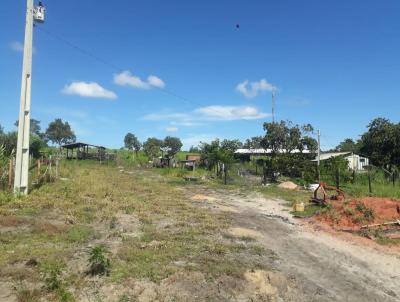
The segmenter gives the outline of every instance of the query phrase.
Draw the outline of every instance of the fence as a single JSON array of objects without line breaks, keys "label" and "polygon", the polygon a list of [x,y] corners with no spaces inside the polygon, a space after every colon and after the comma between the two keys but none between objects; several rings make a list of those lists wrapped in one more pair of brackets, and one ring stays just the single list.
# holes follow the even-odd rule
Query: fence
[{"label": "fence", "polygon": [[[384,169],[370,166],[368,170],[355,172],[346,169],[342,170],[338,169],[328,171],[323,169],[320,174],[320,181],[344,190],[348,195],[355,196],[373,196],[395,198],[400,198],[400,179],[398,173],[392,173]],[[263,166],[250,163],[231,164],[228,172],[228,183],[240,185],[260,185],[264,183],[273,181],[275,179],[288,179],[292,180],[301,186],[307,186],[311,183],[318,183],[318,174],[316,169],[307,171],[296,177],[277,172],[273,173],[267,170]]]},{"label": "fence", "polygon": [[[49,158],[43,158],[36,160],[30,157],[29,174],[30,184],[30,188],[39,186],[44,183],[53,181],[59,177],[59,172],[60,166],[59,164],[60,160],[58,157],[54,157],[50,156]],[[14,183],[15,171],[15,158],[9,158],[7,164],[3,164],[0,170],[0,189],[6,191],[12,191]]]}]

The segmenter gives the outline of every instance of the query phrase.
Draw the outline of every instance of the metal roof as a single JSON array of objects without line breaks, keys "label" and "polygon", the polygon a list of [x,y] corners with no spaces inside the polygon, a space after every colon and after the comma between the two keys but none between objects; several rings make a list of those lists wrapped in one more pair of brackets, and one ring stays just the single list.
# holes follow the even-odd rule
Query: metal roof
[{"label": "metal roof", "polygon": [[[260,148],[258,149],[237,149],[235,152],[235,154],[257,154],[257,155],[264,154],[270,154],[272,153],[272,149],[266,149]],[[307,154],[311,152],[309,150],[305,150],[301,151],[299,149],[295,149],[290,152],[291,154],[296,153],[300,153]],[[285,148],[277,151],[279,152],[277,153],[288,153]]]},{"label": "metal roof", "polygon": [[106,148],[102,146],[98,146],[86,143],[80,142],[76,142],[74,143],[66,144],[61,146],[61,148],[70,149],[74,149],[89,146],[89,147],[93,147],[101,149],[106,149]]}]

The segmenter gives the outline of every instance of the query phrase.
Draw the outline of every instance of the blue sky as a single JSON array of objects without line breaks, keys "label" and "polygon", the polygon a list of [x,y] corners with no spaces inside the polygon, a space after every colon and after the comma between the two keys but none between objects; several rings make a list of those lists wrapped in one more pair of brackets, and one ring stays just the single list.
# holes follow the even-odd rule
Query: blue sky
[{"label": "blue sky", "polygon": [[[125,133],[132,132],[142,141],[151,136],[162,138],[168,135],[178,136],[183,140],[185,147],[218,137],[243,140],[249,137],[263,134],[262,123],[271,120],[271,90],[277,90],[277,119],[291,120],[296,123],[310,123],[322,131],[322,148],[333,147],[346,137],[357,138],[372,118],[382,116],[398,122],[400,66],[400,1],[324,1],[208,0],[196,1],[170,0],[146,1],[124,0],[115,1],[75,0],[64,1],[44,0],[47,10],[46,23],[34,31],[34,53],[32,92],[32,117],[41,121],[44,129],[51,120],[59,117],[71,122],[79,140],[111,147],[122,147]],[[13,125],[18,116],[22,54],[20,50],[24,35],[25,0],[3,0],[0,24],[0,124],[7,130],[15,130]],[[104,64],[66,44],[65,40],[108,63]],[[171,94],[183,96],[184,100]]]}]

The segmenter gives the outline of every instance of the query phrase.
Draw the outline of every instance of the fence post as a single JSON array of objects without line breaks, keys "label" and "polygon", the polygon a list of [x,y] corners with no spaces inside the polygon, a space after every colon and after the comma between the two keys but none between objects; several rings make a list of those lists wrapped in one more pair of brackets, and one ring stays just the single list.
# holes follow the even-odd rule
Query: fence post
[{"label": "fence post", "polygon": [[41,169],[41,161],[39,158],[37,161],[37,175],[38,179],[40,179]]},{"label": "fence post", "polygon": [[371,178],[371,174],[369,169],[368,176],[369,193],[371,194],[372,192]]},{"label": "fence post", "polygon": [[13,159],[12,157],[9,161],[9,173],[8,171],[9,180],[8,182],[9,188],[12,188],[13,184]]},{"label": "fence post", "polygon": [[60,159],[56,158],[56,164],[55,162],[56,168],[55,166],[56,172],[55,171],[56,174],[56,179],[58,179],[59,173],[59,160]]},{"label": "fence post", "polygon": [[392,172],[392,183],[394,188],[395,186],[395,180],[396,182],[395,176],[395,172]]},{"label": "fence post", "polygon": [[352,179],[353,185],[355,183],[356,177],[356,173],[354,169],[352,175]]},{"label": "fence post", "polygon": [[224,177],[224,183],[226,186],[227,182],[227,167],[224,163],[223,165]]}]

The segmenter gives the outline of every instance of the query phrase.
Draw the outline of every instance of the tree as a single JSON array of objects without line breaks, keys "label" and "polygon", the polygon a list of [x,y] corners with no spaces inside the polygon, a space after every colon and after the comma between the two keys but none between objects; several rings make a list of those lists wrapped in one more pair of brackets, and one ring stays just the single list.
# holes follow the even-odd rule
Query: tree
[{"label": "tree", "polygon": [[281,121],[281,122],[268,123],[264,123],[264,130],[267,132],[261,142],[261,146],[266,149],[271,149],[273,155],[278,153],[283,150],[287,153],[291,153],[296,149],[302,152],[306,149],[313,153],[317,148],[317,141],[309,135],[313,132],[313,127],[309,124],[304,125],[301,127],[290,122]]},{"label": "tree", "polygon": [[176,153],[178,153],[181,149],[183,145],[180,139],[176,137],[167,136],[164,140],[161,147],[162,147],[163,151],[167,153],[168,158],[170,158],[174,157]]},{"label": "tree", "polygon": [[217,176],[221,176],[223,171],[224,177],[224,183],[227,184],[227,176],[230,164],[234,161],[234,152],[231,144],[227,144],[227,140],[225,143],[225,148],[223,148],[222,143],[221,144],[218,138],[210,143],[200,143],[200,149],[202,158],[206,163],[209,169],[217,168],[216,171]]},{"label": "tree", "polygon": [[138,139],[135,135],[131,133],[127,133],[124,139],[124,143],[126,148],[130,150],[134,150],[136,154],[140,151],[141,147],[141,144]]},{"label": "tree", "polygon": [[353,139],[349,138],[347,138],[336,146],[335,150],[341,152],[352,152],[356,153],[359,152],[359,144],[355,142],[354,141]]},{"label": "tree", "polygon": [[0,134],[3,134],[4,132],[4,130],[2,126],[1,125],[0,123]]},{"label": "tree", "polygon": [[190,153],[199,153],[200,151],[199,147],[197,146],[191,146],[189,150]]},{"label": "tree", "polygon": [[[35,119],[30,119],[30,131],[31,135],[36,135],[42,138],[43,138],[43,133],[42,135],[41,130],[40,121]],[[17,128],[19,125],[19,120],[17,120],[14,124]]]},{"label": "tree", "polygon": [[[313,128],[310,124],[302,125],[304,126],[295,125],[291,122],[280,121],[282,122],[268,123],[264,123],[264,130],[267,132],[261,142],[263,148],[271,150],[271,157],[264,161],[264,178],[265,180],[268,173],[274,180],[277,171],[285,175],[297,177],[308,168],[306,162],[307,164],[317,149],[317,142],[311,135],[313,132]],[[293,154],[293,150],[298,150],[301,152]],[[302,153],[307,149],[311,154]]]},{"label": "tree", "polygon": [[243,147],[243,145],[240,141],[236,139],[237,140],[232,140],[224,139],[221,143],[221,147],[222,149],[230,151],[232,153],[233,153],[238,149]]},{"label": "tree", "polygon": [[360,150],[362,154],[370,158],[371,162],[375,165],[392,169],[394,165],[400,166],[400,124],[395,124],[384,118],[375,118],[368,126],[368,131],[361,136],[361,146]]},{"label": "tree", "polygon": [[244,148],[249,149],[258,149],[262,148],[261,144],[263,137],[261,136],[257,136],[249,139],[246,139],[246,141],[243,146]]},{"label": "tree", "polygon": [[56,144],[60,146],[64,144],[72,143],[76,141],[76,137],[68,122],[63,122],[61,118],[60,120],[59,118],[54,120],[54,121],[50,123],[45,133],[45,137],[49,140]]},{"label": "tree", "polygon": [[148,138],[146,142],[143,145],[143,149],[145,153],[148,157],[152,159],[156,157],[160,154],[160,149],[163,142],[160,140],[156,138]]}]

